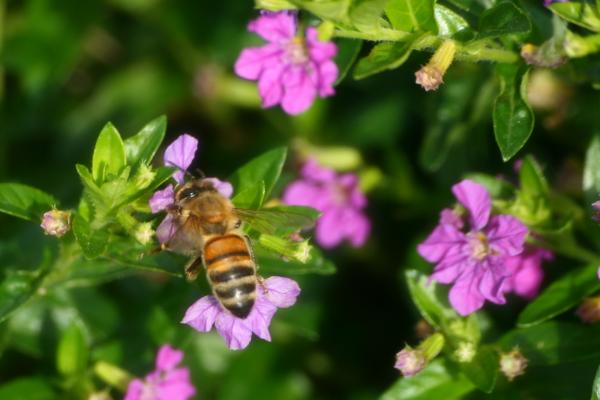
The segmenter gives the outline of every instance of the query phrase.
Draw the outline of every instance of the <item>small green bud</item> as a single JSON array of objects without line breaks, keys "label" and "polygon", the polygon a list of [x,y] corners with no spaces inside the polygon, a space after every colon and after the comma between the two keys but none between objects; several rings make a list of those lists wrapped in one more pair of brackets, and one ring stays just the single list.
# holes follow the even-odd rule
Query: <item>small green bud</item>
[{"label": "small green bud", "polygon": [[312,247],[309,243],[309,239],[298,241],[290,241],[276,236],[265,234],[261,234],[257,242],[262,246],[279,254],[287,258],[299,261],[300,262],[305,263],[311,258],[310,251]]},{"label": "small green bud", "polygon": [[443,78],[447,70],[452,63],[453,62],[456,50],[456,43],[451,40],[445,40],[442,44],[436,51],[428,63],[415,73],[416,79],[416,83],[423,87],[427,91],[436,90],[443,82]]},{"label": "small green bud", "polygon": [[466,341],[464,342],[460,342],[458,346],[454,352],[454,356],[458,362],[462,363],[466,363],[471,362],[476,354],[476,349],[475,345],[471,342]]}]

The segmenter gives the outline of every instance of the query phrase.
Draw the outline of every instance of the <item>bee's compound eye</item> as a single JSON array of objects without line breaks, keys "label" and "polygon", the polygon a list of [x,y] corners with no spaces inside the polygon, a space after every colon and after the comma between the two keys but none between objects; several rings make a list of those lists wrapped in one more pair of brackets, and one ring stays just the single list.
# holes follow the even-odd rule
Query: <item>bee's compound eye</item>
[{"label": "bee's compound eye", "polygon": [[190,199],[196,197],[199,193],[200,191],[196,188],[187,188],[181,192],[180,198],[183,199]]}]

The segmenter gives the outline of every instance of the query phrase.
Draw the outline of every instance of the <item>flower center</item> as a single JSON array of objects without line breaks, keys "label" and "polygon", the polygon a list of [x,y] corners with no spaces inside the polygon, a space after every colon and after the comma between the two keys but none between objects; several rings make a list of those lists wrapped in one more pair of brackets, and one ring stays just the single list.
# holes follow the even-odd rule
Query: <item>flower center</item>
[{"label": "flower center", "polygon": [[305,41],[302,37],[296,36],[288,42],[285,46],[285,60],[293,64],[297,65],[307,63],[308,59],[307,49]]},{"label": "flower center", "polygon": [[350,194],[348,188],[340,184],[333,184],[332,187],[332,201],[337,205],[344,205],[348,203],[348,199]]},{"label": "flower center", "polygon": [[154,400],[157,398],[155,388],[153,383],[149,382],[145,382],[139,399],[142,400]]},{"label": "flower center", "polygon": [[470,236],[469,244],[471,252],[471,255],[475,260],[480,261],[484,259],[492,253],[487,237],[484,233],[480,232],[476,232]]}]

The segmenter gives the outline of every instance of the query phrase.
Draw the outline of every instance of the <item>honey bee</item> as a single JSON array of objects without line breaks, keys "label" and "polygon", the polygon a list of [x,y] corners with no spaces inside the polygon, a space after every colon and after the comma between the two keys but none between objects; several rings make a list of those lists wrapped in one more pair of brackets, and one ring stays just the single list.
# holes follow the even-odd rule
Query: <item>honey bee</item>
[{"label": "honey bee", "polygon": [[277,229],[277,224],[289,222],[293,226],[309,227],[312,223],[312,219],[303,215],[266,209],[256,210],[234,208],[232,201],[217,191],[211,179],[191,179],[175,189],[175,202],[167,210],[173,221],[173,233],[168,241],[162,245],[163,249],[187,255],[191,258],[185,269],[187,280],[194,280],[200,272],[201,264],[205,267],[208,281],[214,295],[223,308],[235,316],[244,319],[249,315],[254,305],[259,278],[257,274],[257,265],[250,239],[243,231],[242,223],[246,222],[259,232],[272,233]]}]

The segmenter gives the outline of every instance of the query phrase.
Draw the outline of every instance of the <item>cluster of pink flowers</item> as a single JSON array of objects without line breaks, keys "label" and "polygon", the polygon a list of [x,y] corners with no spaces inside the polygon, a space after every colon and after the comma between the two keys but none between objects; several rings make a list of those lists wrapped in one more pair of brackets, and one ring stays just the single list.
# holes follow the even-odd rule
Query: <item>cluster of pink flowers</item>
[{"label": "cluster of pink flowers", "polygon": [[183,359],[183,352],[175,349],[168,345],[164,345],[159,349],[155,363],[155,370],[147,375],[143,380],[137,378],[132,380],[129,384],[125,395],[124,400],[188,400],[196,394],[196,391],[190,380],[190,370],[186,367],[177,367]]},{"label": "cluster of pink flowers", "polygon": [[530,298],[537,294],[543,275],[541,262],[552,257],[551,253],[542,249],[528,248],[525,244],[525,239],[529,229],[512,215],[491,215],[492,207],[490,195],[484,187],[472,180],[464,180],[453,186],[452,190],[461,206],[461,211],[445,209],[441,212],[439,224],[429,236],[418,247],[419,254],[428,261],[437,264],[430,278],[444,284],[454,284],[449,294],[450,303],[459,314],[467,315],[481,308],[486,300],[496,304],[505,304],[505,293],[514,292],[523,297]]},{"label": "cluster of pink flowers", "polygon": [[262,99],[262,106],[266,108],[281,104],[282,109],[289,114],[295,115],[303,112],[311,106],[317,96],[326,97],[335,94],[333,86],[338,76],[338,68],[332,60],[338,50],[333,42],[323,42],[319,40],[317,30],[313,27],[309,27],[303,32],[299,32],[296,12],[282,11],[284,12],[265,12],[248,25],[248,30],[255,33],[268,42],[264,46],[244,49],[235,63],[235,73],[243,78],[258,81],[259,92]]},{"label": "cluster of pink flowers", "polygon": [[364,245],[369,236],[371,225],[369,220],[364,211],[367,205],[367,199],[358,186],[358,179],[356,175],[351,173],[339,175],[333,170],[320,166],[313,160],[308,160],[301,169],[301,179],[292,182],[286,189],[282,197],[283,202],[290,205],[310,206],[318,210],[322,213],[316,224],[316,240],[323,248],[331,248],[336,246],[346,239],[352,246],[357,247]]}]

